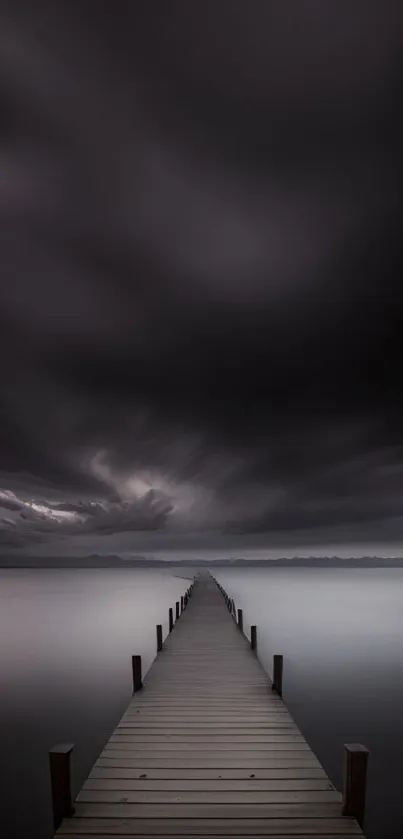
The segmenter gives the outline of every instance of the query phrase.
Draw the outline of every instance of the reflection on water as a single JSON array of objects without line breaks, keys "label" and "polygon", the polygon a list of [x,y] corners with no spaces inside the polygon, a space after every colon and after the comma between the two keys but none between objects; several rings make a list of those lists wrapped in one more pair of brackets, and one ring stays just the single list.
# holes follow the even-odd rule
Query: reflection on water
[{"label": "reflection on water", "polygon": [[130,569],[0,571],[0,674],[2,759],[0,773],[2,822],[8,826],[3,839],[23,839],[27,834],[34,839],[49,839],[52,831],[47,751],[54,743],[70,741],[76,744],[73,759],[73,783],[75,792],[80,788],[92,765],[129,702],[132,687],[131,654],[142,654],[144,673],[155,655],[156,636],[155,625],[162,622],[164,637],[168,630],[168,609],[184,592],[190,583],[171,572]]},{"label": "reflection on water", "polygon": [[[47,756],[48,747],[59,741],[75,741],[73,771],[74,791],[78,790],[129,701],[131,693],[131,656],[134,651],[142,654],[146,670],[155,655],[155,625],[162,622],[167,633],[168,610],[189,585],[175,575],[181,571],[146,571],[133,569],[65,570],[0,571],[0,582],[1,805],[5,839],[49,839],[52,833]],[[400,803],[403,772],[403,569],[390,570],[284,569],[216,570],[215,575],[244,610],[245,630],[254,622],[258,625],[259,656],[270,672],[272,652],[284,653],[284,698],[297,722],[337,787],[341,787],[343,742],[361,741],[371,750],[367,826],[368,839],[394,839],[403,834],[403,818]]]},{"label": "reflection on water", "polygon": [[269,673],[273,653],[284,653],[284,698],[299,726],[335,784],[342,788],[343,746],[345,742],[361,742],[370,749],[369,777],[366,830],[369,839],[394,839],[403,834],[403,810],[401,804],[403,774],[403,569],[281,569],[274,570],[242,569],[214,573],[244,612],[244,627],[248,634],[251,622],[258,625],[259,657]]}]

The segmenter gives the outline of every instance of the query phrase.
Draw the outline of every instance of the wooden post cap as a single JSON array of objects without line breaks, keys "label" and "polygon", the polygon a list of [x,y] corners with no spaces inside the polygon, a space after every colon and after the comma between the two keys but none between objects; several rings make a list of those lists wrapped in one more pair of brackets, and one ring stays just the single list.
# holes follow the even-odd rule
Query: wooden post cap
[{"label": "wooden post cap", "polygon": [[68,755],[72,752],[74,748],[74,744],[72,743],[62,743],[54,746],[49,750],[49,754],[61,754]]}]

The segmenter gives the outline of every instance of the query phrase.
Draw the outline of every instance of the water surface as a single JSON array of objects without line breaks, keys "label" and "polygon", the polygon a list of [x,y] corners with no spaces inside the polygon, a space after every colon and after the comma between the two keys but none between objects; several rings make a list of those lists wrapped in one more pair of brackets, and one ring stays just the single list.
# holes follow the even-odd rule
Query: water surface
[{"label": "water surface", "polygon": [[403,569],[280,569],[217,570],[214,575],[244,611],[244,630],[249,633],[251,623],[258,625],[259,656],[267,671],[271,672],[273,652],[284,654],[284,698],[294,718],[333,782],[341,790],[345,742],[360,742],[370,749],[366,831],[369,839],[395,839],[403,834]]},{"label": "water surface", "polygon": [[47,752],[57,742],[72,742],[76,744],[73,757],[73,788],[78,791],[129,702],[132,690],[131,654],[142,654],[144,673],[155,656],[157,623],[162,623],[164,636],[168,630],[168,608],[178,601],[190,582],[175,575],[185,572],[134,569],[46,570],[0,571],[0,657],[1,743],[0,796],[4,839],[50,839],[52,832],[51,809]]},{"label": "water surface", "polygon": [[[131,654],[141,653],[146,670],[155,655],[155,625],[162,622],[167,633],[168,610],[186,589],[189,581],[174,575],[187,574],[187,570],[88,569],[0,571],[0,586],[1,808],[5,839],[50,839],[52,833],[47,751],[56,742],[74,741],[73,788],[77,792],[128,704],[131,693]],[[344,742],[362,742],[371,750],[366,830],[369,839],[395,839],[403,834],[401,795],[403,781],[403,569],[283,569],[215,569],[215,575],[243,610],[245,630],[257,623],[260,660],[270,673],[273,652],[284,653],[284,697],[290,711],[334,783],[341,789]]]}]

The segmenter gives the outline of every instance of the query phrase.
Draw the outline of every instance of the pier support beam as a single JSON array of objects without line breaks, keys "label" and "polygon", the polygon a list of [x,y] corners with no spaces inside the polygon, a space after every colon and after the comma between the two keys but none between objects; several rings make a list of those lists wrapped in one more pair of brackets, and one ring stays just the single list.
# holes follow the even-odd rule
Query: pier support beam
[{"label": "pier support beam", "polygon": [[273,671],[272,690],[277,692],[281,698],[282,697],[283,683],[283,655],[274,654],[273,657]]},{"label": "pier support beam", "polygon": [[74,812],[72,805],[71,788],[71,754],[75,744],[67,743],[55,745],[49,752],[49,760],[54,830],[58,830],[63,818],[67,818],[72,816]]},{"label": "pier support beam", "polygon": [[132,658],[133,685],[133,694],[142,689],[142,660],[140,655],[133,655]]},{"label": "pier support beam", "polygon": [[367,777],[367,769],[369,753],[368,749],[360,744],[345,744],[345,764],[344,777],[343,804],[342,811],[343,815],[355,818],[362,828],[364,821]]}]

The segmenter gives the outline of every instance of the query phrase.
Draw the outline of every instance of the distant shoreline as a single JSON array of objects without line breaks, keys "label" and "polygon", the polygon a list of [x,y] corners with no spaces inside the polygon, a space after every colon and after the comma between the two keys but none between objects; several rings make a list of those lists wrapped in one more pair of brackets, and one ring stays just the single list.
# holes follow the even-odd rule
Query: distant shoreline
[{"label": "distant shoreline", "polygon": [[174,568],[179,569],[218,568],[228,569],[251,568],[263,568],[267,569],[290,568],[403,568],[403,557],[391,558],[369,557],[343,559],[339,557],[299,557],[271,559],[250,559],[236,558],[209,560],[178,559],[174,561],[143,558],[124,560],[116,556],[93,556],[87,557],[76,557],[72,558],[54,557],[45,558],[29,557],[8,557],[5,561],[0,560],[0,569],[62,569],[69,568],[80,569],[113,568],[117,569],[136,568],[149,569],[153,568],[162,569]]}]

